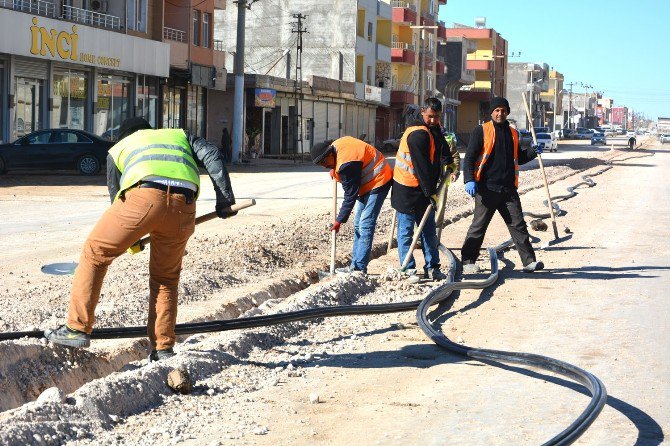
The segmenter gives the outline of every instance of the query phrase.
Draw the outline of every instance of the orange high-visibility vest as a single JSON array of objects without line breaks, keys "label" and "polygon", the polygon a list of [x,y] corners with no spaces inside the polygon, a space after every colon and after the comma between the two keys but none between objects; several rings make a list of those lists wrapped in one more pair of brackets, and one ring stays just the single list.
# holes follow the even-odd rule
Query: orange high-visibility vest
[{"label": "orange high-visibility vest", "polygon": [[[475,163],[475,171],[474,173],[475,181],[479,182],[481,177],[482,171],[485,164],[489,158],[494,146],[495,140],[495,130],[493,121],[489,121],[482,125],[484,135],[483,150]],[[515,186],[518,187],[518,175],[519,171],[518,156],[519,140],[518,131],[510,126],[510,130],[512,135],[514,150],[513,150],[515,174]]]},{"label": "orange high-visibility vest", "polygon": [[356,161],[362,162],[361,181],[359,192],[359,197],[374,189],[382,186],[391,180],[392,176],[392,171],[383,154],[374,147],[360,140],[350,136],[345,136],[336,140],[331,144],[335,147],[336,153],[336,166],[334,170],[334,177],[340,183],[339,171],[341,166],[349,162]]},{"label": "orange high-visibility vest", "polygon": [[415,172],[407,142],[408,136],[415,131],[425,131],[429,134],[430,141],[429,156],[431,163],[434,161],[435,153],[435,145],[433,137],[430,131],[424,126],[411,126],[406,129],[401,139],[396,157],[395,167],[393,173],[393,179],[400,184],[410,187],[419,187],[419,182]]}]

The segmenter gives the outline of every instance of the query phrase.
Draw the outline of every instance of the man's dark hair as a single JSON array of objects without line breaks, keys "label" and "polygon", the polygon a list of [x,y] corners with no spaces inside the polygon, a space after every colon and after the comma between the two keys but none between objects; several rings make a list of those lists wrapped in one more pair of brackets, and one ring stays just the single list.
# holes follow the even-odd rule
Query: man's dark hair
[{"label": "man's dark hair", "polygon": [[442,104],[440,100],[434,97],[430,97],[425,100],[424,105],[424,109],[429,109],[429,108],[436,112],[442,112]]},{"label": "man's dark hair", "polygon": [[134,117],[126,119],[122,122],[119,128],[119,132],[118,141],[119,141],[128,136],[129,136],[137,131],[147,129],[152,129],[151,125],[145,119],[141,117]]}]

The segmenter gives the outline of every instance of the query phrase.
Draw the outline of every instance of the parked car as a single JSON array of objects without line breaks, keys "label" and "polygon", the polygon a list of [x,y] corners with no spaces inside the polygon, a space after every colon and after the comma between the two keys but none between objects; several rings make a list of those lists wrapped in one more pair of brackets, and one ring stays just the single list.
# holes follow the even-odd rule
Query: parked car
[{"label": "parked car", "polygon": [[665,143],[670,143],[670,134],[662,134],[660,137],[660,142],[664,144]]},{"label": "parked car", "polygon": [[572,139],[573,137],[573,133],[574,133],[572,129],[565,128],[557,131],[560,133],[558,135],[559,139]]},{"label": "parked car", "polygon": [[578,128],[576,132],[574,134],[574,139],[586,140],[590,139],[593,134],[593,131],[589,129],[582,128]]},{"label": "parked car", "polygon": [[636,136],[636,132],[631,130],[629,131],[627,131],[626,134],[627,137],[634,137]]},{"label": "parked car", "polygon": [[397,138],[393,138],[382,141],[381,146],[377,148],[383,152],[390,153],[396,153],[399,148],[400,141],[403,134],[398,134]]},{"label": "parked car", "polygon": [[555,137],[552,133],[537,133],[536,136],[538,145],[542,145],[544,150],[550,152],[557,152],[557,141]]},{"label": "parked car", "polygon": [[607,144],[606,137],[604,133],[600,132],[596,132],[595,134],[594,132],[591,138],[591,145],[600,144]]},{"label": "parked car", "polygon": [[534,130],[536,134],[541,133],[550,133],[550,131],[548,127],[534,127]]},{"label": "parked car", "polygon": [[0,145],[0,173],[15,169],[74,169],[85,175],[93,175],[99,172],[106,161],[107,153],[114,143],[82,130],[68,129],[50,129],[36,131],[22,137],[11,143]]},{"label": "parked car", "polygon": [[530,147],[530,146],[532,142],[532,135],[530,131],[528,130],[522,129],[518,129],[519,135],[519,142],[521,147]]}]

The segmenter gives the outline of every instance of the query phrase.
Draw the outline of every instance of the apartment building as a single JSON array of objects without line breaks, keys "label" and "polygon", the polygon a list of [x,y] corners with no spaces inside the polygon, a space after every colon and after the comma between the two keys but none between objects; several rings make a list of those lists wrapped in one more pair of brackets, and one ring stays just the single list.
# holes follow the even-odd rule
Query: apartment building
[{"label": "apartment building", "polygon": [[467,85],[472,85],[475,81],[475,75],[474,70],[468,68],[468,55],[474,53],[477,49],[475,41],[458,36],[459,37],[448,37],[445,44],[438,47],[438,55],[444,58],[448,64],[447,74],[438,74],[437,78],[438,90],[444,93],[444,112],[442,122],[444,128],[452,132],[456,132],[457,126],[457,121],[458,107],[461,103],[459,96],[461,88]]},{"label": "apartment building", "polygon": [[544,118],[545,126],[549,127],[552,130],[559,130],[564,128],[563,112],[561,96],[563,94],[564,76],[559,72],[555,70],[550,70],[548,74],[549,78],[548,87],[548,91],[540,93],[540,100],[546,104]]},{"label": "apartment building", "polygon": [[437,52],[438,43],[447,41],[447,30],[444,22],[438,20],[439,6],[447,4],[447,0],[390,0],[393,10],[392,41],[391,94],[390,108],[386,117],[391,133],[398,134],[402,132],[405,126],[402,117],[403,111],[407,105],[419,104],[427,97],[442,95],[437,87],[437,77],[446,73],[446,62],[443,54]]},{"label": "apartment building", "polygon": [[[358,137],[373,143],[377,142],[377,108],[389,106],[390,96],[387,79],[391,70],[391,5],[380,0],[344,0],[332,2],[266,0],[254,3],[246,13],[245,30],[245,95],[245,134],[250,138],[243,150],[265,156],[281,156],[307,153],[314,143],[347,135]],[[224,51],[231,53],[236,51],[237,7],[230,7],[215,17],[216,38],[221,40]],[[225,99],[220,105],[224,123],[231,131],[233,107],[233,90],[231,82]],[[302,35],[302,46],[298,52],[298,13],[301,25],[308,33]],[[227,59],[227,71],[233,70],[233,57]]]},{"label": "apartment building", "polygon": [[[179,7],[167,2],[91,0],[0,0],[0,141],[10,141],[35,130],[47,128],[75,128],[112,138],[123,120],[132,116],[144,116],[154,127],[182,127],[204,137],[206,133],[206,109],[208,89],[225,88],[225,73],[223,69],[223,52],[218,57],[219,70],[214,68],[217,61],[213,47],[211,22],[216,0],[189,3]],[[224,7],[226,3],[221,0],[218,7]]]},{"label": "apartment building", "polygon": [[[549,126],[547,119],[548,103],[542,101],[541,93],[548,93],[550,83],[549,74],[549,67],[547,63],[540,64],[536,63],[518,62],[508,64],[507,98],[510,104],[511,111],[508,119],[516,124],[517,128],[529,130],[533,127],[542,127]],[[527,102],[532,118],[532,123],[528,120],[523,100],[522,93],[526,95]]]},{"label": "apartment building", "polygon": [[461,103],[457,109],[456,130],[458,134],[464,136],[469,134],[475,126],[491,118],[488,112],[490,101],[494,96],[505,96],[507,92],[507,73],[508,43],[495,29],[482,27],[470,27],[454,23],[454,27],[446,30],[446,37],[462,37],[476,42],[476,51],[467,54],[467,68],[474,71],[475,79],[473,83],[461,87],[458,98]]}]

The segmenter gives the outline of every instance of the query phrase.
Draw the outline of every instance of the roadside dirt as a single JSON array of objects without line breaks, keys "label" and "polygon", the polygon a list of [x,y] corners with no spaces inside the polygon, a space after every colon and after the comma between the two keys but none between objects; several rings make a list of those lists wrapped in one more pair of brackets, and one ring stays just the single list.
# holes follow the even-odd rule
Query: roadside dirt
[{"label": "roadside dirt", "polygon": [[[419,439],[430,444],[538,444],[567,426],[588,401],[556,378],[519,372],[513,367],[496,368],[443,353],[419,332],[412,312],[390,315],[337,318],[231,333],[192,336],[179,345],[180,356],[166,365],[136,368],[147,347],[144,341],[96,342],[90,353],[75,354],[34,341],[0,342],[7,361],[0,365],[0,387],[31,400],[53,384],[72,392],[75,404],[29,405],[0,414],[0,438],[17,445],[28,431],[37,444],[187,444],[417,444]],[[616,188],[623,169],[635,169],[636,175],[649,175],[655,159],[630,160],[595,179],[599,185],[560,205],[569,212],[558,221],[576,234],[566,245],[539,254],[549,272],[531,276],[519,274],[517,253],[506,254],[500,282],[491,290],[460,292],[444,309],[449,317],[443,331],[455,341],[471,345],[542,353],[575,363],[594,372],[613,388],[622,404],[603,413],[603,428],[592,428],[582,444],[632,444],[637,431],[648,434],[653,442],[664,437],[659,424],[667,426],[667,366],[667,359],[658,359],[648,368],[666,394],[645,389],[639,397],[618,382],[627,376],[613,361],[634,360],[626,333],[642,326],[628,319],[634,296],[622,295],[613,303],[585,297],[595,295],[611,299],[625,288],[602,284],[613,278],[605,267],[587,268],[620,259],[624,265],[633,251],[621,252],[614,239],[603,241],[598,225],[608,228],[616,218],[607,190]],[[328,262],[328,202],[320,197],[302,200],[295,207],[276,212],[263,207],[247,216],[201,226],[189,243],[181,285],[180,321],[274,313],[298,304],[377,303],[418,299],[429,290],[429,284],[411,285],[386,278],[388,268],[398,264],[396,251],[372,261],[369,278],[339,279],[309,286]],[[54,235],[49,226],[2,232],[5,243],[34,256],[19,262],[15,250],[0,254],[0,332],[50,327],[62,322],[67,306],[70,276],[43,276],[38,267],[48,261],[72,261],[90,226],[66,224]],[[79,207],[90,201],[94,210],[104,209],[106,196],[100,177],[72,186],[68,178],[47,180],[61,185],[40,186],[38,178],[5,177],[0,188],[0,207],[13,208],[18,221],[68,208],[74,187]],[[97,313],[99,327],[142,325],[146,319],[147,253],[119,258],[110,269]],[[599,171],[607,159],[639,156],[643,152],[593,151],[565,147],[564,157],[544,157],[553,192],[579,182],[580,170]],[[468,225],[471,202],[458,182],[450,194],[443,244],[458,249]],[[541,178],[535,162],[522,169],[521,186],[525,211],[543,212]],[[174,396],[162,385],[163,373],[181,363],[198,379],[192,396]],[[351,241],[351,224],[346,224],[338,241],[339,262],[346,263]],[[486,244],[495,244],[509,237],[497,216],[488,233]],[[376,236],[379,253],[386,241],[391,211],[385,207]],[[134,394],[135,404],[104,396],[113,387],[120,394],[144,384],[144,390]],[[648,416],[638,423],[623,402]],[[648,292],[645,297],[652,308],[667,310]],[[659,409],[643,403],[642,397],[654,399]],[[87,402],[100,405],[95,411],[84,410]],[[668,285],[666,269],[656,271]],[[603,332],[608,345],[595,342]],[[417,433],[417,425],[436,427]],[[77,423],[62,416],[73,413]],[[646,243],[641,232],[636,243]],[[549,233],[534,234],[548,240]],[[602,222],[594,226],[594,214]]]}]

